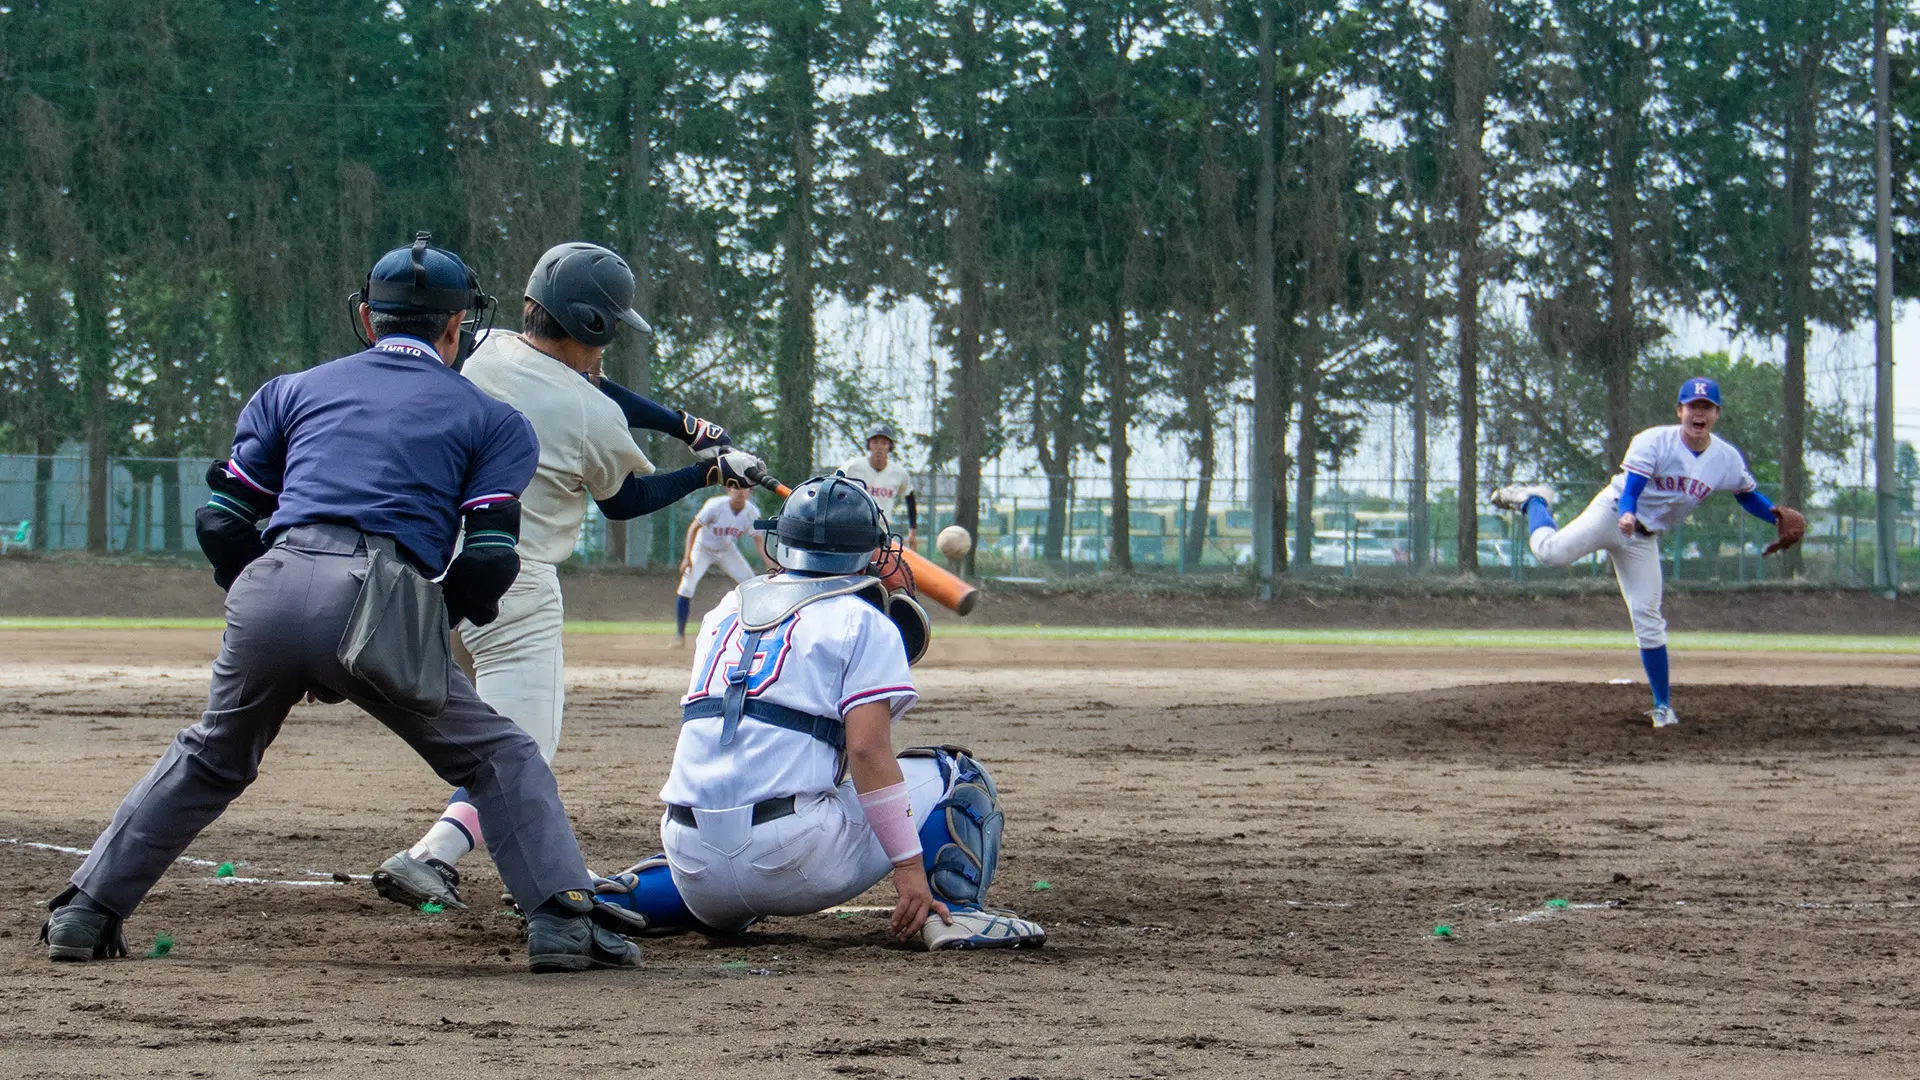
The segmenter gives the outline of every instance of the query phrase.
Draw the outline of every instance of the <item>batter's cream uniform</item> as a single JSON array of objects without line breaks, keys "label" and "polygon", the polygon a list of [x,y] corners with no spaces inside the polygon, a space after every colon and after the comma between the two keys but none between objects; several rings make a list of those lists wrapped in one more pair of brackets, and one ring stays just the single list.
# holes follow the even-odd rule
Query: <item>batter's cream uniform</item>
[{"label": "batter's cream uniform", "polygon": [[739,550],[738,542],[742,537],[754,534],[757,510],[750,500],[739,512],[732,509],[729,495],[718,495],[707,500],[693,520],[701,526],[695,538],[690,555],[690,566],[683,574],[676,594],[687,599],[694,596],[698,583],[713,565],[718,564],[737,584],[753,576],[752,570]]},{"label": "batter's cream uniform", "polygon": [[[1709,448],[1697,454],[1685,445],[1680,424],[1649,428],[1632,439],[1621,470],[1578,517],[1563,528],[1540,528],[1531,532],[1528,544],[1543,565],[1565,566],[1595,551],[1607,551],[1632,620],[1640,649],[1664,647],[1668,638],[1661,609],[1663,584],[1658,535],[1674,528],[1714,491],[1726,491],[1737,495],[1755,490],[1757,485],[1738,449],[1718,436],[1711,436]],[[1618,526],[1620,501],[1628,472],[1647,477],[1647,483],[1634,512],[1645,531],[1623,536]]]},{"label": "batter's cream uniform", "polygon": [[[669,777],[659,797],[666,803],[692,808],[696,826],[662,815],[662,840],[675,886],[688,907],[706,926],[734,930],[761,916],[810,914],[849,901],[891,873],[892,865],[867,823],[852,781],[843,777],[840,756],[830,745],[805,733],[743,717],[730,745],[719,744],[724,720],[716,716],[683,723]],[[872,603],[851,594],[808,604],[776,630],[765,631],[749,667],[747,695],[816,716],[842,717],[862,702],[887,701],[895,722],[918,700],[899,631]],[[686,703],[724,695],[727,671],[741,662],[738,591],[733,591],[702,621]],[[901,759],[914,822],[923,822],[948,792],[933,758]],[[794,814],[752,825],[754,804],[794,795]]]},{"label": "batter's cream uniform", "polygon": [[462,373],[485,393],[518,409],[531,422],[540,446],[536,474],[522,495],[519,574],[499,603],[499,618],[482,628],[462,621],[455,633],[474,661],[476,687],[481,698],[532,736],[550,763],[558,747],[564,706],[563,601],[555,567],[571,554],[578,540],[588,500],[610,498],[620,490],[629,474],[651,474],[653,467],[633,439],[622,410],[579,373],[510,333],[490,333],[462,367]]},{"label": "batter's cream uniform", "polygon": [[849,477],[863,482],[876,501],[887,513],[890,521],[898,517],[898,503],[914,492],[910,472],[890,455],[887,469],[874,470],[867,455],[856,455],[843,464],[840,471]]}]

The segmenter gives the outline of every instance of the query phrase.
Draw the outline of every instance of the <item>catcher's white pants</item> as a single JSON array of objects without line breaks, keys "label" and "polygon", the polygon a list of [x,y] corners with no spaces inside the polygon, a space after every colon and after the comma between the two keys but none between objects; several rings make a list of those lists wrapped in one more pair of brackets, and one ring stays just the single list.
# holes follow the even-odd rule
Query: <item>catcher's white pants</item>
[{"label": "catcher's white pants", "polygon": [[[662,813],[662,840],[676,888],[692,913],[708,926],[724,931],[739,929],[761,916],[812,914],[849,901],[888,876],[893,866],[866,822],[853,784],[849,779],[835,791],[798,795],[795,814],[752,826],[750,806],[721,811],[695,810],[699,826],[685,826]],[[908,788],[913,821],[922,823],[948,793],[935,759],[918,757],[899,760]]]},{"label": "catcher's white pants", "polygon": [[543,758],[550,764],[558,748],[564,704],[563,614],[562,593],[554,565],[523,558],[518,576],[499,602],[499,617],[482,628],[463,621],[456,629],[462,645],[473,657],[476,688],[481,699],[511,720],[534,739]]},{"label": "catcher's white pants", "polygon": [[1617,499],[1611,489],[1603,489],[1580,515],[1561,529],[1541,528],[1530,533],[1529,544],[1536,558],[1544,565],[1565,566],[1593,552],[1606,551],[1631,618],[1640,649],[1652,649],[1667,644],[1667,625],[1662,614],[1663,579],[1658,537],[1636,533],[1630,537],[1622,534],[1618,526],[1619,513]]},{"label": "catcher's white pants", "polygon": [[693,598],[698,583],[713,565],[718,565],[730,575],[737,584],[753,576],[750,566],[735,545],[730,544],[726,548],[716,552],[695,543],[691,556],[690,567],[683,573],[676,595],[688,598]]}]

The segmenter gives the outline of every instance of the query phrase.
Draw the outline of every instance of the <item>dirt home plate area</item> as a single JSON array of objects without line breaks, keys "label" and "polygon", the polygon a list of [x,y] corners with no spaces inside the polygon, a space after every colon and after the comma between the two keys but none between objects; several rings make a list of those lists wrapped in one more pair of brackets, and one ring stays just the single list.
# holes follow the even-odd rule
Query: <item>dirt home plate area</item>
[{"label": "dirt home plate area", "polygon": [[[537,1076],[1029,1078],[1367,1076],[1897,1077],[1920,1075],[1919,858],[1920,667],[1912,653],[1675,650],[1679,728],[1653,732],[1632,647],[1555,649],[940,638],[918,676],[924,696],[895,741],[968,743],[996,770],[1008,815],[996,899],[1046,923],[1052,938],[1040,951],[929,955],[889,943],[882,931],[886,884],[837,913],[770,920],[739,938],[647,941],[639,971],[535,977],[485,858],[463,865],[471,911],[423,914],[377,899],[362,876],[415,836],[445,798],[443,786],[396,740],[349,706],[301,705],[288,721],[252,790],[192,846],[127,926],[132,960],[54,967],[35,941],[44,903],[175,730],[202,708],[216,629],[0,631],[0,1061],[18,1077]],[[658,848],[656,796],[672,751],[687,654],[654,633],[570,634],[568,726],[555,769],[590,865],[610,871]],[[175,939],[167,956],[146,959],[159,934]]]}]

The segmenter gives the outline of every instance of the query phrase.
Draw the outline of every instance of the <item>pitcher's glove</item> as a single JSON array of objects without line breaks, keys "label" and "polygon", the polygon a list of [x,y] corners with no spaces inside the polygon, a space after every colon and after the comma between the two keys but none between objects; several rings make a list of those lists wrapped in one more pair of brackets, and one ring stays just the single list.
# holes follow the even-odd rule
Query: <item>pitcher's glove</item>
[{"label": "pitcher's glove", "polygon": [[732,449],[731,439],[724,427],[693,416],[679,409],[680,428],[672,433],[677,438],[686,443],[695,456],[703,460],[710,460]]},{"label": "pitcher's glove", "polygon": [[1763,556],[1788,549],[1801,541],[1806,532],[1806,518],[1798,510],[1785,506],[1776,506],[1771,509],[1776,522],[1777,537],[1775,541],[1768,545],[1762,552]]},{"label": "pitcher's glove", "polygon": [[728,488],[751,488],[757,485],[751,474],[761,473],[764,467],[761,459],[743,451],[729,449],[710,459],[706,464],[705,481],[706,485],[721,485]]}]

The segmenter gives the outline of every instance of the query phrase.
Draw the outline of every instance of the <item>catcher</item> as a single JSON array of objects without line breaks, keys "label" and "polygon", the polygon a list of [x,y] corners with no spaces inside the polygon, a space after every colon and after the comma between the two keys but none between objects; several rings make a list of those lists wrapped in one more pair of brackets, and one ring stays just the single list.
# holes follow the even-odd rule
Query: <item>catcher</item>
[{"label": "catcher", "polygon": [[1744,510],[1776,527],[1776,539],[1764,549],[1763,555],[1789,548],[1803,539],[1807,522],[1798,510],[1773,504],[1760,493],[1739,449],[1712,433],[1721,413],[1721,393],[1713,378],[1691,378],[1681,385],[1676,408],[1679,424],[1652,427],[1634,436],[1620,471],[1571,524],[1559,529],[1551,512],[1552,490],[1541,486],[1508,486],[1491,493],[1493,506],[1527,514],[1530,549],[1543,565],[1565,566],[1595,551],[1607,551],[1634,627],[1655,705],[1649,714],[1656,729],[1679,723],[1671,703],[1666,623],[1661,612],[1663,582],[1658,537],[1684,520],[1707,496],[1718,490],[1732,491]]},{"label": "catcher", "polygon": [[927,647],[927,617],[914,601],[880,508],[864,486],[839,474],[807,481],[792,492],[778,518],[761,522],[769,558],[783,570],[744,582],[706,616],[699,635],[661,822],[664,852],[596,885],[602,901],[633,914],[635,933],[738,932],[764,916],[810,914],[849,901],[890,875],[898,895],[889,926],[897,939],[918,937],[927,949],[1038,946],[1046,939],[1039,924],[984,905],[1001,844],[1002,814],[993,777],[965,748],[913,747],[895,756],[890,728],[918,699],[908,667]]}]

